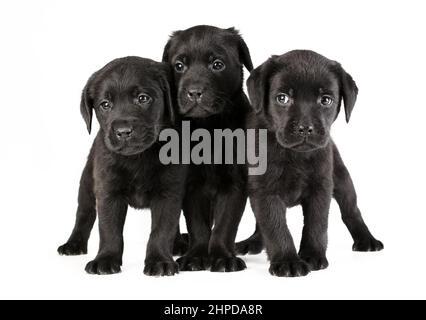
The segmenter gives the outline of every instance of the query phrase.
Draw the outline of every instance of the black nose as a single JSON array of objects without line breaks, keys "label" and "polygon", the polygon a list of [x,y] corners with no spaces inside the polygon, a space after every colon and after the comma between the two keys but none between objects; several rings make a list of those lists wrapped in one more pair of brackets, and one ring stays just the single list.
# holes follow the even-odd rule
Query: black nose
[{"label": "black nose", "polygon": [[115,130],[116,137],[120,140],[125,140],[130,138],[133,132],[133,128],[129,126],[123,127],[125,126],[117,128]]},{"label": "black nose", "polygon": [[303,136],[307,136],[312,134],[313,132],[313,126],[309,125],[309,126],[300,125],[297,130],[299,135]]},{"label": "black nose", "polygon": [[195,101],[199,102],[201,100],[203,93],[203,89],[199,88],[192,88],[187,90],[187,95],[190,101]]}]

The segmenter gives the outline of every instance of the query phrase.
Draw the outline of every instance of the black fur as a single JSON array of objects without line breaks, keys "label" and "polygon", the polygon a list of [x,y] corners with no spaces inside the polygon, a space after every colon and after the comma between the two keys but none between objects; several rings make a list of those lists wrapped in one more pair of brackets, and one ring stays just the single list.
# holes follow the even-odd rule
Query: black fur
[{"label": "black fur", "polygon": [[[58,248],[58,253],[67,255],[87,254],[87,244],[97,213],[99,218],[100,246],[98,254],[95,259],[87,264],[86,271],[92,274],[110,274],[119,272],[122,264],[123,242],[123,229],[128,206],[136,208],[151,208],[152,216],[152,230],[148,246],[144,272],[148,275],[172,275],[178,272],[178,267],[172,256],[173,234],[178,225],[186,175],[186,166],[178,165],[165,166],[160,163],[158,156],[161,145],[158,139],[159,133],[162,128],[171,126],[174,120],[173,97],[169,84],[171,77],[169,65],[137,57],[128,57],[114,60],[92,75],[83,91],[81,105],[81,112],[90,133],[93,109],[100,124],[100,129],[96,137],[80,182],[77,217],[74,229],[67,243]],[[109,104],[110,108],[106,108],[105,101]]]},{"label": "black fur", "polygon": [[[247,121],[247,128],[268,128],[268,163],[267,172],[260,176],[249,176],[249,189],[250,201],[271,262],[270,273],[277,276],[304,276],[311,270],[321,270],[329,265],[326,257],[328,214],[331,199],[333,194],[341,207],[343,219],[355,241],[354,250],[367,251],[383,250],[383,244],[372,236],[365,224],[357,207],[355,191],[348,172],[341,159],[336,146],[330,138],[330,128],[337,116],[343,100],[345,108],[346,118],[348,122],[355,103],[358,91],[355,83],[339,64],[311,51],[293,51],[281,56],[273,56],[262,65],[253,71],[247,83],[253,110]],[[286,224],[286,208],[301,204],[304,216],[304,225],[299,253],[298,254]],[[258,231],[245,245],[247,251],[258,251],[263,243]],[[284,99],[282,93],[289,99]]]},{"label": "black fur", "polygon": [[[191,129],[204,128],[213,133],[214,129],[231,128],[229,129],[243,128],[245,116],[249,109],[249,102],[242,89],[243,79],[243,65],[249,70],[253,68],[248,48],[242,38],[234,28],[224,29],[208,26],[197,26],[186,30],[174,32],[164,50],[163,61],[170,63],[175,68],[174,77],[177,90],[178,110],[185,120],[191,120]],[[235,256],[234,243],[238,227],[247,200],[246,181],[247,177],[245,165],[207,165],[190,165],[186,196],[184,200],[183,209],[189,231],[190,247],[186,254],[178,260],[181,270],[189,271],[204,270],[210,267],[211,271],[237,271],[245,269],[245,263]],[[215,70],[215,61],[220,61],[221,70]],[[177,243],[180,237],[178,232]]]}]

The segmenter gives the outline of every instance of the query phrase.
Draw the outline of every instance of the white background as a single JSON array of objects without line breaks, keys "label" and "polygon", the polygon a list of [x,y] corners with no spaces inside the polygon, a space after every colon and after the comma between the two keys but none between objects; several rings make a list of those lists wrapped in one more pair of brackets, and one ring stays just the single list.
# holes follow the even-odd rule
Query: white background
[{"label": "white background", "polygon": [[[426,106],[424,101],[426,65],[424,1],[212,1],[103,1],[2,1],[0,10],[1,54],[0,65],[1,118],[0,174],[0,298],[91,298],[210,299],[426,298],[425,199],[425,132]],[[355,253],[351,251],[352,241],[340,218],[340,212],[334,203],[330,215],[328,255],[330,266],[327,270],[313,273],[304,278],[282,279],[269,276],[266,255],[246,257],[248,270],[235,274],[183,273],[171,278],[148,278],[142,271],[150,224],[149,211],[129,211],[125,232],[125,247],[123,273],[111,276],[91,276],[84,272],[84,265],[96,255],[98,242],[97,227],[93,232],[87,257],[59,257],[55,249],[66,240],[73,226],[79,178],[94,135],[89,136],[79,113],[80,94],[88,76],[114,58],[132,54],[161,60],[162,50],[171,32],[198,24],[207,24],[240,29],[250,49],[254,65],[259,65],[272,54],[280,54],[293,49],[311,49],[340,62],[358,83],[360,94],[349,126],[341,116],[334,126],[333,136],[352,175],[358,192],[360,208],[373,234],[385,243],[385,251],[378,253]],[[302,224],[301,210],[297,208],[290,210],[289,221],[295,240],[299,242]],[[254,227],[253,215],[248,205],[238,236],[240,240],[251,234]]]}]

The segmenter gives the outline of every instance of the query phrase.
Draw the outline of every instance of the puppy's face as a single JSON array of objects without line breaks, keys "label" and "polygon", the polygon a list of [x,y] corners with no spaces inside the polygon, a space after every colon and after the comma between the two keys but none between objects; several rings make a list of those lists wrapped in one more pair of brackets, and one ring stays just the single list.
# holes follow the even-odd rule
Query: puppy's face
[{"label": "puppy's face", "polygon": [[229,106],[233,96],[242,86],[242,66],[244,65],[251,71],[252,64],[247,46],[241,37],[235,29],[223,29],[207,26],[198,26],[182,31],[175,32],[164,49],[163,61],[170,63],[174,70],[174,76],[177,92],[179,111],[183,116],[191,118],[205,118],[224,111],[225,106]]},{"label": "puppy's face", "polygon": [[[329,141],[331,125],[336,118],[340,108],[342,97],[345,101],[345,107],[348,121],[357,93],[357,88],[351,77],[343,70],[339,64],[311,51],[294,51],[282,56],[272,58],[259,68],[254,71],[253,77],[249,82],[249,93],[255,108],[261,109],[266,113],[266,118],[271,128],[275,133],[277,141],[285,148],[302,152],[311,151],[326,146]],[[260,85],[261,89],[255,88]],[[258,92],[263,89],[263,93]]]},{"label": "puppy's face", "polygon": [[305,71],[300,66],[296,66],[292,72],[279,72],[272,77],[268,100],[270,107],[270,113],[273,125],[276,129],[276,136],[278,141],[283,147],[301,151],[307,151],[323,147],[328,143],[331,125],[335,118],[339,102],[339,86],[337,77],[331,72],[327,70],[314,70],[308,67]]},{"label": "puppy's face", "polygon": [[150,60],[134,57],[129,57],[115,60],[94,74],[89,80],[83,92],[81,111],[90,131],[91,116],[94,109],[104,136],[104,142],[110,151],[127,156],[141,153],[157,141],[161,128],[170,122],[172,114],[170,91],[168,85],[167,66]]}]

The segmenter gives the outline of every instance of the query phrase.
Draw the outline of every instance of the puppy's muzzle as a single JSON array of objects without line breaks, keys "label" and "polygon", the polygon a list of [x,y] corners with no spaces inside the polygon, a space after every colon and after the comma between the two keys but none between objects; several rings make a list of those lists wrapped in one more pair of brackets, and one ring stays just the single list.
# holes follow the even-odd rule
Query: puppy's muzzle
[{"label": "puppy's muzzle", "polygon": [[117,141],[117,143],[122,144],[124,144],[128,142],[133,139],[135,135],[134,120],[135,119],[119,119],[121,120],[116,120],[111,123],[110,133],[110,137]]}]

